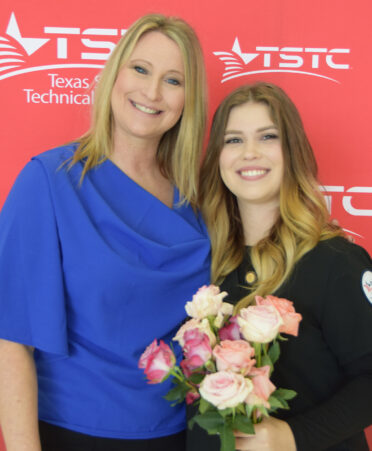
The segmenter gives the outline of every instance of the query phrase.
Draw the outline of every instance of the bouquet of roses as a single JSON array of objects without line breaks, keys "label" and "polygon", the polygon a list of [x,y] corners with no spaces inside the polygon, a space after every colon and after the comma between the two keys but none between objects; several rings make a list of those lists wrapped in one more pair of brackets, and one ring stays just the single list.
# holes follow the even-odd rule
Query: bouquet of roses
[{"label": "bouquet of roses", "polygon": [[256,305],[241,309],[238,315],[233,316],[233,305],[222,301],[228,293],[221,292],[217,286],[202,286],[185,307],[186,311],[191,318],[181,326],[174,338],[182,348],[184,357],[178,367],[173,350],[161,340],[159,346],[156,339],[149,345],[140,358],[139,364],[151,384],[162,382],[172,374],[174,386],[164,398],[176,404],[185,400],[187,404],[198,404],[198,414],[190,420],[189,427],[193,427],[195,422],[210,434],[219,434],[221,442],[221,451],[235,451],[234,429],[249,434],[254,434],[254,424],[279,408],[288,409],[287,401],[297,394],[291,390],[277,389],[269,379],[280,353],[279,340],[285,340],[280,334],[284,333],[297,336],[299,324],[302,318],[293,308],[293,303],[285,299],[272,296],[262,297],[256,296]]}]

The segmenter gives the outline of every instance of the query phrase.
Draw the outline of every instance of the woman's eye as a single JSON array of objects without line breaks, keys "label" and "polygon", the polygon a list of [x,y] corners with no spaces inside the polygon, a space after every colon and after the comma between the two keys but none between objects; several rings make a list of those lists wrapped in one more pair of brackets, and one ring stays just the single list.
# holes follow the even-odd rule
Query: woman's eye
[{"label": "woman's eye", "polygon": [[168,78],[167,80],[166,78],[166,82],[172,85],[177,86],[181,85],[180,81],[176,79],[172,78]]},{"label": "woman's eye", "polygon": [[240,143],[242,142],[241,138],[235,137],[230,137],[232,138],[228,138],[225,140],[225,144],[231,144]]},{"label": "woman's eye", "polygon": [[267,140],[271,140],[278,139],[279,138],[278,134],[272,133],[268,133],[270,134],[266,134],[262,136],[262,138],[265,142]]},{"label": "woman's eye", "polygon": [[134,70],[139,73],[141,74],[145,74],[147,73],[146,69],[142,68],[144,67],[139,66],[135,65],[137,66],[134,66]]}]

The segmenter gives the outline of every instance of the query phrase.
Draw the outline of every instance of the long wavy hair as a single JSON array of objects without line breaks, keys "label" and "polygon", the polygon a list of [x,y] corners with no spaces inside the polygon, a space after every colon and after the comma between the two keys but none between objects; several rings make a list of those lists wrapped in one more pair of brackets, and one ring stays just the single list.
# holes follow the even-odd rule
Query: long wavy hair
[{"label": "long wavy hair", "polygon": [[178,122],[164,134],[160,142],[157,153],[157,162],[162,173],[173,183],[177,186],[183,199],[196,206],[197,198],[197,188],[201,153],[202,149],[206,122],[206,81],[204,60],[201,47],[198,39],[192,28],[180,18],[168,17],[158,14],[149,14],[141,18],[134,23],[119,42],[108,60],[100,76],[95,92],[91,129],[78,140],[79,145],[71,161],[71,165],[83,160],[84,164],[82,179],[88,171],[108,158],[112,152],[113,142],[113,121],[111,105],[111,93],[119,71],[129,58],[140,38],[145,34],[152,31],[157,31],[165,35],[176,43],[181,51],[185,73],[185,102],[183,112]]},{"label": "long wavy hair", "polygon": [[203,215],[209,230],[212,247],[212,281],[219,283],[242,262],[245,250],[243,227],[236,198],[224,184],[220,176],[219,159],[224,143],[224,136],[230,112],[233,108],[248,102],[261,103],[268,106],[271,119],[278,129],[282,148],[284,163],[284,172],[280,190],[280,202],[278,218],[268,234],[251,248],[250,253],[252,263],[258,277],[250,293],[237,304],[237,310],[251,303],[256,295],[264,296],[274,292],[281,286],[291,273],[297,261],[320,241],[343,234],[342,230],[329,222],[329,215],[324,198],[319,189],[317,178],[317,166],[313,151],[307,137],[299,114],[294,104],[282,89],[272,84],[261,82],[238,88],[225,98],[214,115],[209,142],[201,171],[199,199]]}]

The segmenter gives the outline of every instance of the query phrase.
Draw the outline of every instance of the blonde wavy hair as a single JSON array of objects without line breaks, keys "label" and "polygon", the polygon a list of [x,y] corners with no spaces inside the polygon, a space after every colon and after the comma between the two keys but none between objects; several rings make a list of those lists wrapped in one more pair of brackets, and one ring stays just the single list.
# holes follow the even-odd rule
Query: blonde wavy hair
[{"label": "blonde wavy hair", "polygon": [[268,106],[271,119],[278,128],[284,160],[284,173],[280,191],[280,213],[269,234],[250,249],[251,261],[258,277],[249,294],[237,303],[237,310],[250,304],[256,295],[264,296],[275,292],[290,275],[297,261],[320,241],[344,234],[342,230],[329,222],[329,215],[324,198],[319,189],[317,178],[317,164],[310,144],[308,140],[299,114],[295,106],[283,90],[272,84],[261,82],[238,88],[225,98],[214,115],[209,142],[201,171],[199,199],[203,215],[209,230],[212,247],[212,282],[219,283],[242,262],[245,250],[244,234],[236,197],[227,189],[221,178],[219,168],[219,157],[224,144],[224,135],[230,112],[235,107],[249,102],[262,103]]},{"label": "blonde wavy hair", "polygon": [[119,71],[129,58],[140,38],[145,34],[152,31],[160,32],[175,42],[178,46],[182,55],[185,73],[185,103],[181,118],[172,128],[164,134],[160,142],[157,153],[157,160],[161,171],[169,180],[177,186],[183,199],[195,206],[197,199],[197,189],[200,160],[206,124],[206,80],[203,53],[198,39],[192,28],[180,18],[168,17],[158,14],[149,14],[141,18],[134,23],[119,42],[107,62],[101,74],[95,92],[91,127],[89,131],[77,140],[79,145],[71,161],[70,166],[83,159],[84,163],[82,179],[88,171],[108,158],[112,152],[113,138],[113,120],[111,106],[111,93]]}]

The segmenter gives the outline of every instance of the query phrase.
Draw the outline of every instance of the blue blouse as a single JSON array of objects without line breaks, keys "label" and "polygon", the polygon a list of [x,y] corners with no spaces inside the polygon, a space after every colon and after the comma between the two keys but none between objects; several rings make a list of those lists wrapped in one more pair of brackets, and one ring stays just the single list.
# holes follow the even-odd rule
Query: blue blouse
[{"label": "blue blouse", "polygon": [[185,428],[185,414],[182,406],[171,407],[163,397],[170,388],[170,382],[150,386],[137,366],[139,357],[149,343],[155,338],[170,342],[185,314],[184,305],[201,285],[209,283],[210,261],[210,244],[204,223],[189,205],[178,205],[179,197],[176,188],[173,208],[169,208],[133,181],[109,160],[89,171],[79,186],[82,166],[79,162],[69,170],[63,163],[73,155],[76,144],[51,150],[33,158],[19,175],[0,215],[0,337],[35,347],[39,389],[39,416],[41,420],[79,432],[103,437],[137,439],[153,438],[173,434]]}]

